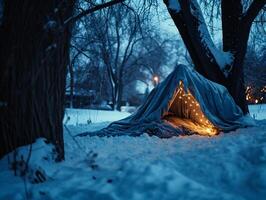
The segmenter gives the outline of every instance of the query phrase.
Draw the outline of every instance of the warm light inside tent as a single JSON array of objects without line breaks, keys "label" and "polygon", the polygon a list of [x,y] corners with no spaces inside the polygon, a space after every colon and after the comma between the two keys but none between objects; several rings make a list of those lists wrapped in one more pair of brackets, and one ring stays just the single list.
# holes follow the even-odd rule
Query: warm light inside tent
[{"label": "warm light inside tent", "polygon": [[202,111],[201,107],[197,101],[190,92],[188,89],[187,93],[184,89],[183,83],[180,80],[180,84],[175,93],[168,106],[168,110],[164,115],[164,119],[169,123],[174,126],[182,126],[192,131],[192,132],[196,132],[202,135],[212,136],[217,134],[218,132],[217,128],[209,121]]}]

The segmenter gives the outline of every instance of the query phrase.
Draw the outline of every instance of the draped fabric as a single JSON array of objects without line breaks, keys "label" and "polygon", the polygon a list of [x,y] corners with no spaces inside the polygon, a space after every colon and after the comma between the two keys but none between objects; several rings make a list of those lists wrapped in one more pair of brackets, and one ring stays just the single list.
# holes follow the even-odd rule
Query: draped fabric
[{"label": "draped fabric", "polygon": [[[239,128],[254,125],[254,122],[250,116],[244,116],[243,112],[236,104],[226,88],[205,78],[193,69],[183,65],[178,65],[168,77],[155,88],[151,92],[145,101],[134,114],[124,119],[112,123],[106,128],[92,134],[91,135],[107,136],[126,135],[137,136],[144,133],[161,137],[169,137],[177,135],[184,135],[196,133],[198,132],[194,130],[190,130],[183,124],[178,125],[178,121],[174,124],[168,123],[167,116],[169,114],[180,119],[184,118],[183,123],[186,123],[186,121],[191,120],[191,122],[200,124],[200,119],[190,114],[183,114],[186,113],[191,113],[194,109],[189,108],[192,107],[196,108],[194,104],[198,104],[203,119],[214,127],[219,131],[227,132]],[[185,96],[190,95],[194,103],[193,105],[190,105],[191,102],[186,102],[187,106],[177,99],[181,87],[184,91]]]}]

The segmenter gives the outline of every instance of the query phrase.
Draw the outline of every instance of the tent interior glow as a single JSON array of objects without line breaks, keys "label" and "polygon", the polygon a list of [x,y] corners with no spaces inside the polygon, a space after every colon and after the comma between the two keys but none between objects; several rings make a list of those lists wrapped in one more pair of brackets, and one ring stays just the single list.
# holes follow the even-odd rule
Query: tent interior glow
[{"label": "tent interior glow", "polygon": [[209,121],[202,111],[201,107],[197,101],[190,92],[189,90],[185,91],[184,88],[182,81],[180,81],[180,84],[168,105],[168,111],[164,113],[163,118],[165,121],[175,127],[180,126],[178,127],[182,126],[194,132],[196,132],[202,135],[212,136],[217,134],[218,132],[217,128]]}]

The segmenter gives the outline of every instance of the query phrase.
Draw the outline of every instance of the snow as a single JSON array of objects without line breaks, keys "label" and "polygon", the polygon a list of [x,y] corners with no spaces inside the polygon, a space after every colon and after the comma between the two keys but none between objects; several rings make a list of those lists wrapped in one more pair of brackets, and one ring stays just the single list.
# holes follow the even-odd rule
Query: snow
[{"label": "snow", "polygon": [[249,107],[250,115],[254,118],[258,120],[261,120],[266,119],[266,104],[258,104],[256,105],[249,105]]},{"label": "snow", "polygon": [[226,69],[226,66],[231,64],[233,60],[233,55],[229,52],[225,52],[216,48],[216,47],[211,38],[207,29],[206,24],[202,23],[199,26],[199,30],[201,34],[201,37],[204,42],[208,48],[209,48],[217,63],[227,78],[231,69]]},{"label": "snow", "polygon": [[179,0],[169,0],[169,4],[168,8],[171,10],[172,10],[176,13],[180,12],[181,10],[180,3],[179,5]]},{"label": "snow", "polygon": [[[71,135],[87,130],[97,130],[106,126],[112,121],[126,116],[129,114],[109,111],[99,111],[75,109],[68,109],[65,115],[71,117],[65,128],[64,138],[65,142],[65,162],[55,163],[53,146],[45,143],[43,138],[38,140],[32,145],[32,154],[29,161],[29,172],[25,177],[14,176],[14,172],[10,170],[7,163],[8,155],[0,161],[0,199],[10,199],[14,200],[27,199],[55,199],[59,200],[68,199],[104,199],[108,200],[131,199],[221,199],[266,199],[266,120],[258,121],[258,126],[234,131],[229,133],[223,133],[214,137],[191,136],[185,137],[176,137],[169,139],[162,139],[155,137],[150,137],[145,134],[139,137],[132,137],[124,136],[107,138],[91,137],[77,137],[73,139]],[[266,105],[250,105],[251,115],[261,119],[266,119]],[[30,145],[19,148],[18,152],[27,159]],[[91,119],[92,123],[88,124],[86,119]],[[42,173],[41,179],[36,172]],[[8,158],[12,160],[12,153]]]},{"label": "snow", "polygon": [[68,125],[76,125],[81,124],[96,123],[109,121],[116,121],[123,118],[127,117],[131,114],[127,112],[111,111],[112,112],[105,110],[98,110],[78,109],[66,109],[65,113],[64,122]]},{"label": "snow", "polygon": [[232,63],[234,58],[231,52],[225,52],[217,48],[213,42],[213,40],[212,40],[208,30],[199,5],[197,1],[198,0],[193,0],[191,3],[193,4],[193,8],[191,8],[191,11],[194,16],[198,19],[200,23],[198,29],[200,33],[202,42],[209,48],[217,63],[223,72],[226,77],[228,76],[231,70],[231,68],[229,69],[226,68],[226,66],[231,66]]}]

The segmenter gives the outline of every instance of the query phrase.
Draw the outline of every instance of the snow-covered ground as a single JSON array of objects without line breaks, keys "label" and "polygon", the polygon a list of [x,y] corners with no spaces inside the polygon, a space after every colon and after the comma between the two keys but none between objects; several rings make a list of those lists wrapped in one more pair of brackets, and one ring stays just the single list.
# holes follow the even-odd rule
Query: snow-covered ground
[{"label": "snow-covered ground", "polygon": [[[8,155],[0,161],[0,199],[14,200],[27,199],[43,199],[47,200],[54,199],[92,200],[96,199],[107,200],[117,199],[126,200],[133,199],[140,200],[159,199],[229,199],[236,200],[247,199],[265,200],[266,194],[266,120],[258,121],[258,127],[242,129],[212,137],[192,136],[163,139],[146,135],[135,137],[124,136],[107,138],[91,137],[71,137],[74,135],[85,130],[95,130],[105,127],[112,121],[128,116],[128,113],[124,113],[105,111],[67,110],[67,114],[70,118],[65,118],[66,127],[64,135],[65,139],[65,149],[66,161],[58,163],[54,163],[54,155],[52,146],[45,143],[42,138],[32,145],[32,153],[29,163],[29,172],[25,177],[15,176],[8,166]],[[250,106],[251,115],[258,119],[266,119],[266,105],[260,106]],[[20,148],[19,152],[27,158],[30,146]]]},{"label": "snow-covered ground", "polygon": [[91,123],[97,123],[111,121],[115,121],[126,117],[130,115],[129,113],[125,112],[112,111],[100,110],[96,110],[78,109],[66,109],[65,112],[64,123],[68,125],[79,125]]},{"label": "snow-covered ground", "polygon": [[249,107],[250,115],[254,118],[258,120],[261,120],[266,119],[266,104],[259,104],[257,105],[250,105]]}]

